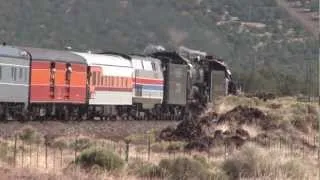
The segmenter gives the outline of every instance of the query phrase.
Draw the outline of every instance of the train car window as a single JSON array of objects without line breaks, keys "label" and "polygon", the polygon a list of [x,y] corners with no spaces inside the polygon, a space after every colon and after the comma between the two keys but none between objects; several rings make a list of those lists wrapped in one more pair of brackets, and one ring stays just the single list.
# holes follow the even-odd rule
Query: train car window
[{"label": "train car window", "polygon": [[13,67],[11,69],[12,80],[15,81],[16,81],[17,77],[17,68]]},{"label": "train car window", "polygon": [[122,87],[125,88],[126,87],[125,78],[122,78]]},{"label": "train car window", "polygon": [[21,80],[23,77],[23,68],[19,68],[19,79]]},{"label": "train car window", "polygon": [[143,61],[143,64],[144,70],[151,71],[152,71],[152,66],[150,61]]},{"label": "train car window", "polygon": [[120,78],[118,77],[116,77],[116,87],[119,87],[120,85]]},{"label": "train car window", "polygon": [[55,62],[51,62],[50,67],[52,71],[55,67]]},{"label": "train car window", "polygon": [[72,68],[70,63],[67,63],[66,66],[66,81],[68,81],[70,83],[71,78]]},{"label": "train car window", "polygon": [[104,76],[101,76],[101,86],[104,86]]},{"label": "train car window", "polygon": [[115,86],[114,85],[114,77],[111,77],[111,87]]},{"label": "train car window", "polygon": [[96,72],[93,72],[92,75],[92,85],[96,85]]},{"label": "train car window", "polygon": [[152,68],[152,69],[155,73],[157,71],[155,62],[151,62]]},{"label": "train car window", "polygon": [[13,81],[14,79],[14,67],[11,67],[11,75]]},{"label": "train car window", "polygon": [[128,88],[132,88],[132,79],[128,78],[127,81],[128,81],[127,86],[128,84]]},{"label": "train car window", "polygon": [[18,68],[15,68],[15,80],[17,80],[18,74]]},{"label": "train car window", "polygon": [[127,77],[125,81],[126,85],[125,87],[128,88],[130,87],[129,83],[129,79]]},{"label": "train car window", "polygon": [[136,96],[142,96],[142,86],[140,85],[139,84],[136,88]]},{"label": "train car window", "polygon": [[28,69],[26,67],[24,70],[24,82],[27,82],[28,73]]},{"label": "train car window", "polygon": [[91,69],[89,65],[87,68],[87,84],[91,85],[89,84],[91,84],[90,80],[91,82]]},{"label": "train car window", "polygon": [[100,84],[100,72],[97,72],[97,78],[96,82],[97,80],[96,85],[99,86]]},{"label": "train car window", "polygon": [[143,68],[141,60],[134,59],[132,60],[133,64],[133,67],[136,69],[142,70]]}]

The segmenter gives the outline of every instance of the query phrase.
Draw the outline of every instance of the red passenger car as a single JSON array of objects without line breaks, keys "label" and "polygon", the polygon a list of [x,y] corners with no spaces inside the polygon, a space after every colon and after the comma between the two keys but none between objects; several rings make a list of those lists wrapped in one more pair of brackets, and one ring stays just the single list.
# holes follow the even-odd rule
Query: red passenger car
[{"label": "red passenger car", "polygon": [[84,107],[86,103],[87,85],[87,67],[85,59],[67,51],[62,51],[34,48],[22,48],[31,54],[31,68],[30,91],[30,104],[32,108],[32,112],[42,117],[51,116],[62,118],[63,116],[68,119],[70,111],[80,111],[79,107]]}]

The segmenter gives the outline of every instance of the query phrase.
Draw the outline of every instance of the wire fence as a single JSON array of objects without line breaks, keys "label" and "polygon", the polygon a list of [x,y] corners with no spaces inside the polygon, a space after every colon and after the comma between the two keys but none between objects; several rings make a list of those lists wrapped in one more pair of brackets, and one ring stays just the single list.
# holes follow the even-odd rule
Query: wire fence
[{"label": "wire fence", "polygon": [[[41,169],[50,172],[60,172],[66,169],[75,161],[77,157],[87,146],[79,139],[75,138],[73,146],[63,147],[48,143],[27,143],[16,136],[6,142],[2,142],[0,146],[0,157],[2,161],[7,163],[11,166],[17,168]],[[143,143],[135,144],[123,141],[116,142],[104,140],[90,144],[90,148],[104,148],[116,153],[124,160],[129,163],[135,163],[135,161],[139,160],[143,162],[156,164],[163,159],[175,159],[178,157],[190,157],[199,154],[199,152],[193,151],[189,151],[177,148],[168,148],[161,150],[157,150],[154,145],[154,142],[151,142],[150,138],[146,138]],[[317,161],[320,162],[319,136],[314,136],[312,137],[306,137],[302,140],[296,141],[288,137],[275,137],[277,138],[266,137],[262,139],[254,139],[254,143],[262,145],[268,150],[278,150],[284,153],[289,157],[292,156],[308,157]],[[232,156],[237,149],[225,144],[218,147],[214,147],[209,151],[205,151],[200,154],[205,158],[207,162],[213,161],[216,159],[220,159],[225,160]],[[80,171],[80,167],[75,165],[74,171]],[[173,147],[175,142],[171,142],[168,147]]]}]

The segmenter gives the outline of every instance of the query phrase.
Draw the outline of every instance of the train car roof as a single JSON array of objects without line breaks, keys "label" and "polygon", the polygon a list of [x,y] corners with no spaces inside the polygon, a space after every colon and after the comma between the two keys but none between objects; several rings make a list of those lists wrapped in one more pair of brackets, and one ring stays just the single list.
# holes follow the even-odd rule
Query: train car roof
[{"label": "train car roof", "polygon": [[104,52],[95,53],[97,54],[112,55],[120,56],[126,59],[131,60],[131,57],[129,55],[122,53],[111,51],[102,51]]},{"label": "train car roof", "polygon": [[24,47],[22,47],[20,48],[30,53],[32,58],[33,59],[37,60],[50,61],[57,61],[69,63],[73,63],[86,64],[86,60],[80,56],[72,53],[73,52],[60,50],[55,50],[42,48]]},{"label": "train car roof", "polygon": [[144,60],[149,61],[162,61],[159,59],[154,57],[142,55],[132,54],[130,55],[132,59]]},{"label": "train car roof", "polygon": [[26,51],[23,50],[13,46],[4,45],[0,45],[0,56],[3,57],[8,57],[19,58],[29,60],[29,56]]},{"label": "train car roof", "polygon": [[161,52],[156,52],[151,54],[152,57],[159,59],[162,61],[167,61],[172,63],[181,64],[187,64],[187,62],[176,52],[160,51]]},{"label": "train car roof", "polygon": [[72,52],[84,58],[86,61],[88,65],[98,65],[115,66],[128,67],[132,67],[131,60],[122,56],[123,55],[111,54],[100,54],[88,53],[76,52]]}]

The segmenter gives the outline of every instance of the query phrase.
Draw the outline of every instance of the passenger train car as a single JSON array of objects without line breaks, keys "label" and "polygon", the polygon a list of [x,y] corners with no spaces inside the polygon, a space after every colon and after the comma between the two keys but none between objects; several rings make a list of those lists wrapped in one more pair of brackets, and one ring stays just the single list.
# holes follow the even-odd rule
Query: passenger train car
[{"label": "passenger train car", "polygon": [[167,120],[174,119],[178,120],[189,118],[191,113],[200,111],[191,111],[196,107],[204,107],[208,100],[212,100],[212,78],[212,70],[224,71],[229,79],[227,66],[205,56],[198,60],[185,58],[175,52],[154,52],[148,55],[126,54],[111,52],[96,53],[55,50],[41,48],[0,46],[0,114],[3,119],[20,119],[24,117],[31,119],[46,119],[50,118],[61,119],[93,119],[97,117],[101,119],[163,119]]},{"label": "passenger train car", "polygon": [[30,107],[30,111],[36,114],[57,116],[61,118],[65,113],[69,113],[69,111],[75,111],[81,107],[83,108],[86,103],[86,93],[87,63],[83,57],[65,51],[61,51],[37,48],[23,47],[19,47],[29,54],[31,60],[30,77],[31,77],[30,84],[30,93],[29,97]]},{"label": "passenger train car", "polygon": [[133,79],[134,90],[133,95],[133,104],[135,104],[138,111],[142,111],[149,113],[150,110],[159,110],[163,101],[164,87],[164,79],[160,60],[154,58],[141,55],[131,55],[132,61],[132,65],[134,70]]},{"label": "passenger train car", "polygon": [[0,46],[0,117],[5,118],[11,119],[13,115],[14,116],[19,114],[16,113],[23,112],[28,107],[29,97],[29,77],[30,61],[30,57],[27,52],[15,47],[9,46]]},{"label": "passenger train car", "polygon": [[110,118],[110,116],[114,116],[121,113],[125,109],[124,107],[132,105],[133,89],[132,79],[133,75],[133,69],[130,58],[124,55],[114,54],[96,54],[86,53],[72,52],[82,57],[83,57],[88,65],[88,69],[89,77],[87,80],[90,91],[88,95],[88,104],[90,108],[89,116],[95,115],[95,111],[101,116]]}]

